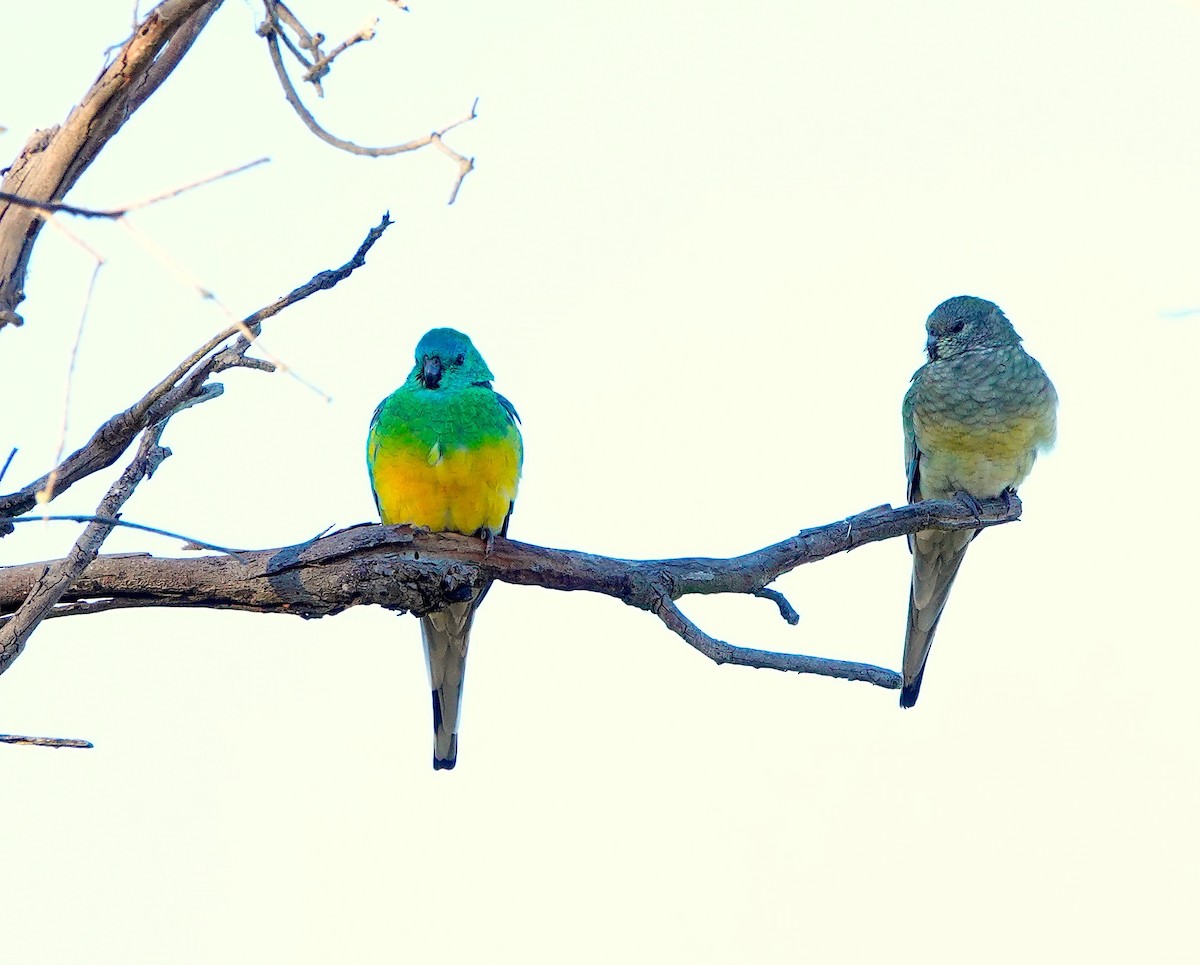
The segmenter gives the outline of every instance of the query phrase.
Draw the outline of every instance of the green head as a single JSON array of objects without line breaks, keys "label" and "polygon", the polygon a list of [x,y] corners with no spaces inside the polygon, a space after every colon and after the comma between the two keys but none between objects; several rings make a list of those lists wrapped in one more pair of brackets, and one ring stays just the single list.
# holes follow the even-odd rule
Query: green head
[{"label": "green head", "polygon": [[428,389],[437,389],[441,387],[460,388],[474,384],[489,383],[495,378],[468,336],[452,328],[435,328],[426,333],[417,345],[415,353],[415,365],[407,380]]},{"label": "green head", "polygon": [[926,349],[930,361],[949,358],[974,349],[999,347],[1019,344],[1020,338],[1002,311],[995,303],[978,297],[961,295],[946,300],[936,307],[927,320],[926,327],[928,335]]}]

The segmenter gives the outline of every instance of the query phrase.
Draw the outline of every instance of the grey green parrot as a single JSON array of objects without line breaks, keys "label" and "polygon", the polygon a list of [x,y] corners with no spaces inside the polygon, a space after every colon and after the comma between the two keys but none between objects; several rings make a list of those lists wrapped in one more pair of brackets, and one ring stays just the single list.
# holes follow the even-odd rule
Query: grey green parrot
[{"label": "grey green parrot", "polygon": [[[926,321],[928,361],[914,375],[902,407],[909,500],[967,498],[979,500],[1014,492],[1030,471],[1039,452],[1052,447],[1056,434],[1057,393],[1040,364],[1021,347],[1021,339],[997,304],[972,296],[957,296],[940,303]],[[909,536],[913,565],[902,672],[901,707],[913,707],[917,701],[934,633],[967,548],[979,531],[927,531]]]}]

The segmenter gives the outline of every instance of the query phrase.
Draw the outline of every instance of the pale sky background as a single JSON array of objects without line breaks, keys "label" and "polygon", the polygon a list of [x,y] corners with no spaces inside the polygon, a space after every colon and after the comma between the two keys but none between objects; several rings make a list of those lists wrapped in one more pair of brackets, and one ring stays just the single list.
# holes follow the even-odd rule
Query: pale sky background
[{"label": "pale sky background", "polygon": [[[435,152],[372,161],[318,144],[286,106],[255,28],[260,7],[229,0],[177,73],[116,139],[67,200],[109,208],[267,154],[272,164],[137,214],[135,224],[242,316],[349,255],[386,208],[397,220],[353,279],[268,323],[264,342],[334,398],[330,405],[288,377],[230,372],[224,399],[177,416],[163,438],[176,453],[127,505],[126,518],[229,545],[270,548],[373,517],[361,450],[371,410],[407,373],[415,340],[434,324],[467,330],[524,418],[527,465],[511,533],[521,540],[624,556],[736,554],[904,495],[899,402],[922,356],[924,318],[942,298],[966,292],[997,300],[1058,385],[1061,441],[1022,489],[1026,517],[974,543],[942,623],[918,708],[901,713],[896,693],[834,680],[712,666],[649,616],[606,598],[497,585],[476,622],[456,771],[432,772],[429,700],[416,621],[366,607],[320,622],[219,612],[133,611],[47,622],[0,684],[0,731],[90,738],[92,752],[0,747],[0,879],[5,893],[0,958],[4,963],[767,962],[1196,962],[1200,871],[1195,479],[1199,317],[1169,314],[1200,305],[1200,6],[1172,0],[492,3],[297,2],[305,23],[338,40],[378,13],[381,35],[336,64],[319,114],[337,134],[369,144],[404,140],[459,118],[478,95],[480,118],[447,139],[479,162],[450,208],[451,162]],[[225,322],[114,225],[67,223],[107,257],[81,346],[67,438],[73,448]],[[779,583],[803,616],[792,629],[761,599],[686,598],[681,606],[707,630],[734,643],[899,665],[910,560],[899,539],[799,570]],[[19,446],[4,492],[43,473],[54,456],[66,363],[92,263],[60,233],[46,230],[35,254],[23,329],[0,332],[0,449]],[[0,17],[0,158],[14,157],[32,130],[60,122],[128,31],[130,2],[7,3]],[[77,526],[25,525],[0,545],[5,564],[61,556]],[[106,549],[180,555],[178,541],[119,531]],[[90,512],[112,475],[74,488],[54,510]]]}]

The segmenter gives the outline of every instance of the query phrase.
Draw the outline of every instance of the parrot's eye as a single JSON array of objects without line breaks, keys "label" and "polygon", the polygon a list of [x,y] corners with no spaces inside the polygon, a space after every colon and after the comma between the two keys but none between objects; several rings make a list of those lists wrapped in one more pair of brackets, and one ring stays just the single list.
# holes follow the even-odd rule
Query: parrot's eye
[{"label": "parrot's eye", "polygon": [[454,364],[462,366],[465,360],[465,355],[461,353],[455,357]]},{"label": "parrot's eye", "polygon": [[964,326],[964,321],[961,319],[957,319],[948,326],[946,330],[948,334],[956,334],[962,331]]}]

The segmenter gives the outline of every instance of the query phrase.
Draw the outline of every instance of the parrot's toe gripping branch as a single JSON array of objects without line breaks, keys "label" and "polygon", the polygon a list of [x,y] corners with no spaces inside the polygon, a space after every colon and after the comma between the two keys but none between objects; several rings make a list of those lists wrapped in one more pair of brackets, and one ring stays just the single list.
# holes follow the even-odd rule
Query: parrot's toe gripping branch
[{"label": "parrot's toe gripping branch", "polygon": [[[968,492],[960,490],[954,494],[954,499],[968,509],[977,520],[981,520],[984,511],[982,506],[978,499]],[[1011,507],[1006,500],[1006,506]]]}]

